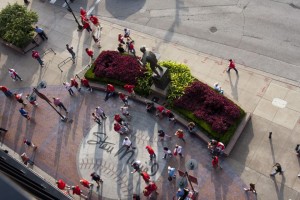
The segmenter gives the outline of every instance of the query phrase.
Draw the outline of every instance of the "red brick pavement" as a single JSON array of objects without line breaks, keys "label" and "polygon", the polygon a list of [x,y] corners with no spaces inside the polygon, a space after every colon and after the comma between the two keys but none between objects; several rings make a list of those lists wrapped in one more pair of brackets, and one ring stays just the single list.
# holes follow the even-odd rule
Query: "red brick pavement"
[{"label": "red brick pavement", "polygon": [[[53,96],[60,97],[64,104],[70,111],[69,117],[74,121],[70,123],[61,122],[58,115],[52,110],[48,104],[40,99],[38,99],[39,106],[35,108],[28,104],[25,109],[29,112],[32,119],[28,121],[20,115],[18,110],[21,106],[17,101],[8,98],[0,94],[0,99],[1,127],[5,127],[10,130],[5,136],[3,142],[8,146],[18,153],[26,152],[34,158],[36,165],[53,177],[63,179],[70,185],[74,185],[78,184],[80,178],[78,174],[76,162],[78,150],[84,136],[88,133],[90,128],[94,123],[91,119],[90,115],[98,104],[103,105],[106,110],[107,114],[112,116],[119,108],[115,103],[105,104],[103,100],[105,94],[98,92],[94,92],[91,94],[77,94],[72,98],[63,87],[58,86],[56,87],[49,87],[40,91],[50,98]],[[194,187],[199,193],[198,199],[229,199],[227,200],[255,199],[254,195],[250,194],[245,194],[243,190],[244,184],[235,172],[231,171],[230,167],[224,160],[222,172],[211,168],[211,161],[205,145],[196,138],[190,138],[185,148],[186,155],[181,161],[177,160],[173,160],[168,164],[183,167],[186,161],[190,158],[196,159],[199,163],[197,171],[190,173],[198,178],[199,185]],[[177,184],[168,182],[165,177],[161,176],[157,182],[159,189],[159,194],[157,199],[173,199],[177,189]],[[22,142],[24,137],[28,138],[38,145],[38,150],[34,154],[32,149],[26,149]],[[24,94],[29,93],[32,89],[27,88],[18,90]],[[145,107],[137,104],[136,106],[141,106],[141,111]],[[98,199],[94,193],[93,199]]]}]

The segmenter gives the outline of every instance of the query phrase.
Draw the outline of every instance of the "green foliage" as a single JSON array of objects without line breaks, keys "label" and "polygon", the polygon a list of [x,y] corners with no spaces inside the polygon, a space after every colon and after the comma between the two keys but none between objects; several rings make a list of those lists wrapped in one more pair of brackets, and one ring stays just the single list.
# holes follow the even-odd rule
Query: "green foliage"
[{"label": "green foliage", "polygon": [[150,88],[153,82],[152,79],[152,72],[149,64],[147,64],[146,67],[147,71],[144,73],[144,77],[140,78],[138,78],[137,83],[135,90],[136,93],[142,96],[148,96],[150,93]]},{"label": "green foliage", "polygon": [[165,67],[169,69],[170,73],[171,83],[169,88],[168,95],[167,99],[169,104],[172,105],[172,102],[179,97],[184,93],[184,89],[192,83],[195,79],[192,75],[189,68],[184,64],[178,63],[171,61],[164,61],[159,63],[160,65]]},{"label": "green foliage", "polygon": [[0,37],[7,42],[11,43],[16,46],[22,48],[26,47],[32,40],[34,34],[34,30],[33,25],[34,24],[38,21],[38,16],[36,12],[31,11],[27,11],[26,7],[16,3],[12,5],[11,4],[7,5],[0,13]]}]

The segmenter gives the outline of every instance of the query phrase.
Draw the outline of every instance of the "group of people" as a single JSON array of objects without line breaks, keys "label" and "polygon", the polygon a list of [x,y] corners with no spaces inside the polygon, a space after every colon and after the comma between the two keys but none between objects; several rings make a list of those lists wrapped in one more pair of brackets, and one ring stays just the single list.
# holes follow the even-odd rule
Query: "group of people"
[{"label": "group of people", "polygon": [[[80,188],[79,185],[71,186],[67,185],[62,179],[60,179],[56,181],[56,184],[59,189],[62,190],[66,191],[66,194],[70,194],[69,191],[71,190],[73,195],[77,195],[86,199],[88,199],[88,196],[83,194],[83,192]],[[97,183],[97,188],[99,188],[101,183],[103,183],[103,181],[100,177],[96,172],[92,172],[90,176],[91,176],[91,179]],[[92,189],[94,184],[87,180],[83,178],[78,182],[82,185],[82,186],[88,189]]]},{"label": "group of people", "polygon": [[[120,53],[124,53],[126,52],[131,54],[136,57],[136,51],[134,45],[134,41],[131,37],[130,34],[130,30],[127,28],[125,28],[123,34],[119,34],[118,36],[118,40],[119,44],[118,43],[118,48],[117,48]],[[125,49],[124,47],[125,44]]]},{"label": "group of people", "polygon": [[[68,82],[64,82],[63,84],[71,96],[74,96],[75,94],[73,88],[77,89],[78,92],[80,92],[82,88],[83,87],[87,89],[87,91],[92,92],[92,87],[90,85],[88,80],[84,77],[80,78],[76,73],[75,77],[74,77],[70,79],[70,83]],[[77,77],[80,82],[80,87],[79,84],[76,79]]]}]

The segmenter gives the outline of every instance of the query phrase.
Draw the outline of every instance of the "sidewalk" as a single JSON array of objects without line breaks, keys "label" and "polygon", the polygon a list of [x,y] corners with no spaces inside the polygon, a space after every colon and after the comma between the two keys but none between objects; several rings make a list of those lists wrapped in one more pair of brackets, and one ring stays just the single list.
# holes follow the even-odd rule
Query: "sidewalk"
[{"label": "sidewalk", "polygon": [[[232,154],[225,162],[233,167],[232,173],[237,173],[246,184],[253,182],[257,185],[258,198],[263,200],[280,199],[300,199],[300,181],[297,177],[299,171],[299,161],[294,153],[294,147],[299,143],[300,121],[300,93],[299,82],[290,81],[236,64],[239,74],[238,78],[232,70],[230,75],[225,72],[229,61],[202,54],[172,43],[168,43],[132,29],[132,37],[135,41],[137,53],[140,57],[139,47],[144,45],[161,55],[160,60],[171,60],[187,64],[195,77],[211,86],[217,81],[224,90],[226,96],[235,102],[248,112],[252,113],[252,119],[241,136]],[[34,86],[43,79],[50,85],[61,85],[64,81],[68,80],[90,62],[84,50],[87,47],[93,47],[96,55],[100,52],[94,45],[93,41],[86,31],[76,32],[76,25],[71,14],[61,9],[39,1],[30,3],[31,8],[39,13],[39,24],[49,36],[49,40],[40,46],[38,50],[42,51],[52,47],[57,54],[47,54],[44,58],[47,67],[41,70],[36,61],[32,59],[30,53],[23,55],[17,54],[4,46],[0,46],[2,54],[0,64],[1,68],[0,83],[13,89]],[[103,28],[101,42],[102,50],[111,50],[117,48],[117,35],[123,31],[123,27],[102,21]],[[77,56],[76,65],[72,66],[71,62],[65,65],[61,73],[56,65],[69,56],[65,48],[66,43],[71,44],[76,51]],[[275,161],[281,163],[285,171],[285,178],[276,177],[276,183],[268,176]],[[22,84],[13,82],[7,74],[7,69],[10,65],[14,67],[24,80]],[[272,140],[267,139],[270,131],[274,132]]]}]

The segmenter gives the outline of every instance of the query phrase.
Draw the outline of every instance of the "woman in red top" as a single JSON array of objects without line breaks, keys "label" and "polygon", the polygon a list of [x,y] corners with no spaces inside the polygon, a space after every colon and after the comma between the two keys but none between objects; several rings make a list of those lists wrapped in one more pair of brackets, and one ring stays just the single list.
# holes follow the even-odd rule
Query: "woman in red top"
[{"label": "woman in red top", "polygon": [[119,97],[123,102],[126,107],[128,104],[128,97],[122,93],[121,92],[117,93],[119,94]]},{"label": "woman in red top", "polygon": [[118,38],[119,43],[125,44],[124,38],[122,34],[120,34],[119,33]]},{"label": "woman in red top", "polygon": [[166,109],[162,106],[157,106],[156,111],[156,116],[160,117],[161,119],[163,117],[163,113],[165,110]]},{"label": "woman in red top", "polygon": [[6,87],[4,86],[0,86],[0,90],[6,95],[4,96],[11,97],[13,95],[11,91]]},{"label": "woman in red top", "polygon": [[219,163],[219,159],[218,156],[213,156],[212,159],[212,166],[215,168],[219,167],[221,170],[222,168]]},{"label": "woman in red top", "polygon": [[100,26],[99,19],[95,16],[91,14],[89,20],[90,18],[90,20],[96,27]]},{"label": "woman in red top", "polygon": [[82,191],[79,187],[78,185],[76,186],[72,186],[71,189],[72,187],[73,196],[74,194],[84,197],[82,198],[87,198],[87,196],[83,195]]},{"label": "woman in red top", "polygon": [[142,171],[140,174],[145,182],[148,183],[149,183],[150,179],[150,178],[149,174],[145,171]]},{"label": "woman in red top", "polygon": [[152,161],[152,158],[153,160],[156,156],[156,155],[153,149],[150,145],[147,145],[146,148],[148,152],[150,157],[150,161]]},{"label": "woman in red top", "polygon": [[80,7],[80,15],[82,16],[86,16],[87,13],[85,9],[82,8],[84,7]]},{"label": "woman in red top", "polygon": [[71,78],[70,83],[72,84],[69,86],[74,87],[79,91],[82,89],[80,88],[78,83],[75,78]]},{"label": "woman in red top", "polygon": [[146,186],[143,192],[144,194],[144,196],[150,196],[152,192],[156,191],[157,189],[157,187],[155,183],[154,182],[150,182],[149,185]]},{"label": "woman in red top", "polygon": [[125,87],[124,88],[130,95],[135,96],[135,94],[134,90],[135,86],[133,85],[127,84],[123,86]]},{"label": "woman in red top", "polygon": [[66,184],[63,180],[59,179],[61,180],[56,181],[57,187],[62,190],[64,190],[66,187],[66,189],[70,189],[70,186],[66,185]]}]

